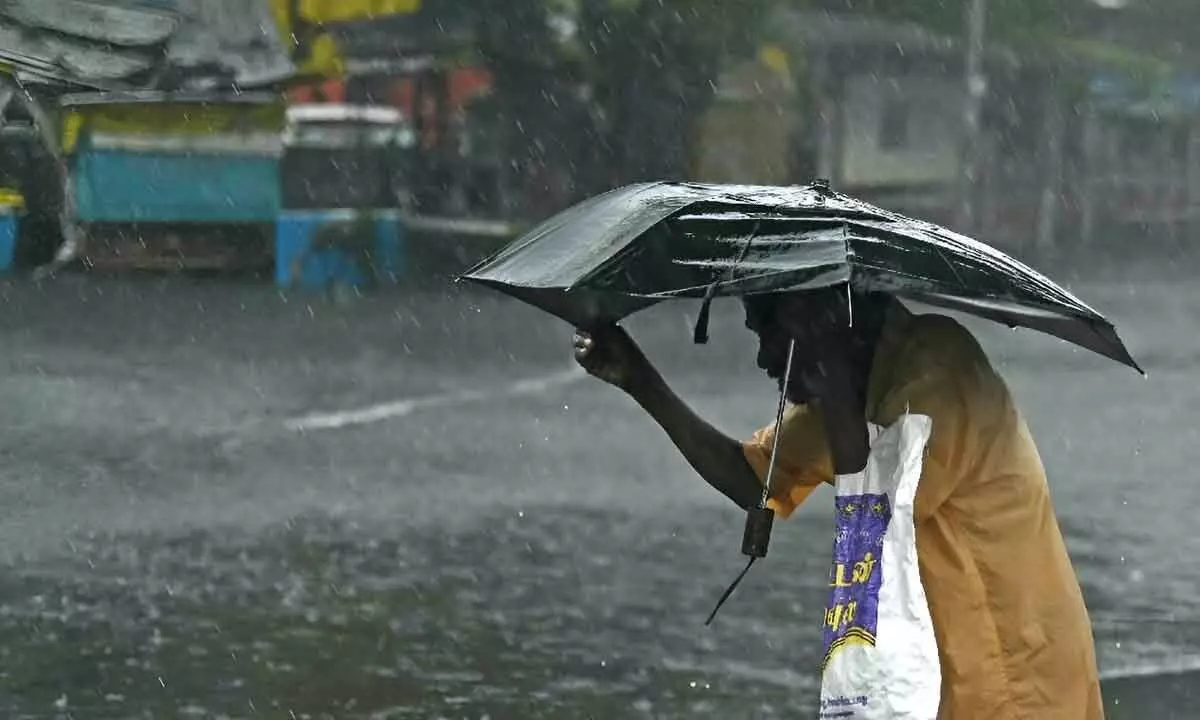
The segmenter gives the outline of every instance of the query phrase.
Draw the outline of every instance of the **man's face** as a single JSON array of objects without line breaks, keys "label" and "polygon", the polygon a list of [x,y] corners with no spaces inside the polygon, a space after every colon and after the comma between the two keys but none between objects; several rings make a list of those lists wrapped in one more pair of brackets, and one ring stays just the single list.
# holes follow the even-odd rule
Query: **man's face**
[{"label": "man's face", "polygon": [[[783,295],[748,298],[743,302],[746,312],[746,326],[759,337],[757,365],[782,386],[787,364],[789,344],[793,337],[796,341],[787,389],[788,399],[795,403],[807,403],[815,397],[814,388],[809,385],[808,379],[818,380],[824,373],[821,369],[832,363],[846,362],[850,338],[848,332],[849,320],[843,295],[835,291],[813,291]],[[786,327],[780,321],[780,313],[786,313]]]},{"label": "man's face", "polygon": [[[759,343],[756,361],[758,366],[783,389],[783,383],[786,371],[789,348],[791,337],[775,319],[775,304],[769,300],[755,299],[744,303],[746,315],[745,326],[757,335]],[[809,402],[813,396],[805,385],[798,370],[803,364],[807,343],[798,340],[793,357],[793,371],[789,378],[787,391],[788,399],[794,403],[801,404]]]}]

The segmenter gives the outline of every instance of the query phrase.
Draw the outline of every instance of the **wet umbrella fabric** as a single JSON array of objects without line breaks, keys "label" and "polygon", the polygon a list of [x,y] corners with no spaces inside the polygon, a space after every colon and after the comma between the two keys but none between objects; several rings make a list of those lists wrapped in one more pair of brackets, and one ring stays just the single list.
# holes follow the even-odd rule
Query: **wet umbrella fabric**
[{"label": "wet umbrella fabric", "polygon": [[658,182],[626,186],[592,198],[555,215],[459,278],[480,283],[530,303],[579,327],[615,321],[667,298],[705,298],[820,289],[847,282],[858,291],[877,291],[1048,333],[1141,371],[1108,320],[1050,279],[994,248],[931,223],[909,218],[832,191],[825,185],[781,187]]}]

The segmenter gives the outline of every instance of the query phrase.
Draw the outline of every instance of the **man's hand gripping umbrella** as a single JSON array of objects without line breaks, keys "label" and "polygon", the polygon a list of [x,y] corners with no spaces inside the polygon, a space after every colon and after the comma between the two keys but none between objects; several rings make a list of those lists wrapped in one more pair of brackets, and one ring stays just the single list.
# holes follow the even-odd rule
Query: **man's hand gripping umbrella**
[{"label": "man's hand gripping umbrella", "polygon": [[617,324],[607,324],[591,330],[577,330],[574,339],[575,360],[591,375],[625,391],[662,426],[698,475],[748,512],[741,551],[749,558],[746,566],[724,592],[706,621],[708,626],[758,558],[766,557],[775,514],[769,503],[781,429],[788,401],[811,401],[820,410],[825,422],[835,471],[840,474],[858,473],[866,464],[870,446],[864,417],[866,386],[860,369],[872,361],[853,332],[853,310],[850,294],[834,289],[762,300],[746,299],[747,327],[759,335],[758,365],[779,384],[780,392],[771,459],[762,482],[745,459],[741,443],[729,438],[693,413],[674,393],[627,332]]}]

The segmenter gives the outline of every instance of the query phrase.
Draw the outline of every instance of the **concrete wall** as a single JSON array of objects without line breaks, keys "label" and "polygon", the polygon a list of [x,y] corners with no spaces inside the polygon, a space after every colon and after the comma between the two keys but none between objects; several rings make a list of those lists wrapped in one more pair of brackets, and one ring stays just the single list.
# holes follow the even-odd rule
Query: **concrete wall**
[{"label": "concrete wall", "polygon": [[939,183],[953,181],[957,168],[961,119],[961,83],[952,78],[929,75],[913,75],[890,77],[871,74],[859,74],[847,78],[844,93],[845,142],[842,173],[843,182],[847,187],[860,186]]},{"label": "concrete wall", "polygon": [[[841,183],[847,188],[940,184],[955,181],[961,126],[961,80],[931,72],[892,77],[863,71],[846,77],[842,98],[844,122]],[[795,90],[753,63],[747,63],[725,75],[715,103],[697,123],[692,174],[698,179],[715,182],[756,182],[779,184],[808,180],[788,176],[793,140],[803,128],[805,113],[798,105]]]},{"label": "concrete wall", "polygon": [[692,142],[692,178],[708,182],[786,184],[792,180],[788,176],[791,133],[798,120],[794,107],[795,90],[786,70],[773,69],[760,59],[741,63],[729,69],[719,81],[716,99],[703,116],[697,119]]}]

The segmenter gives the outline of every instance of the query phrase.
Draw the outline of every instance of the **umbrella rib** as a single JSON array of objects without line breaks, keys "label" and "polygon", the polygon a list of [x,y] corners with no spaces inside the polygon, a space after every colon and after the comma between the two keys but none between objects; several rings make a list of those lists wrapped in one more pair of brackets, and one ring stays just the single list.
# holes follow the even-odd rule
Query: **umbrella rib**
[{"label": "umbrella rib", "polygon": [[[1054,296],[1061,305],[1070,306],[1078,317],[1096,317],[1100,315],[1073,296],[1063,290],[1039,272],[1014,259],[989,253],[977,253],[976,257],[979,263],[989,271],[1002,274],[1010,284],[1032,295],[1041,295],[1048,294]],[[961,288],[969,287],[947,256],[938,242],[930,242],[926,245],[936,253],[949,269]],[[935,239],[951,243],[960,248],[968,247],[955,238],[939,236]],[[867,225],[874,231],[893,234],[888,228]],[[892,270],[895,274],[904,274]]]},{"label": "umbrella rib", "polygon": [[[686,297],[702,289],[706,290],[711,287],[713,283],[707,283],[700,285],[693,285],[666,291],[647,293],[631,293],[634,297],[639,297],[660,299],[678,297]],[[768,271],[720,283],[724,285],[741,285],[770,278],[781,275],[785,275],[793,271],[788,269],[773,269]],[[834,268],[834,264],[825,264],[821,272],[828,272]],[[837,266],[845,268],[847,263],[841,263]]]},{"label": "umbrella rib", "polygon": [[[694,330],[694,341],[698,344],[707,343],[709,316],[712,301],[722,281],[719,277],[711,282],[706,288]],[[734,264],[729,267],[726,274],[728,279],[732,281],[737,263],[743,262],[759,229],[761,221],[756,221],[746,239],[745,243]]]},{"label": "umbrella rib", "polygon": [[938,245],[933,246],[939,257],[946,265],[951,272],[960,287],[966,287],[961,276],[953,264]]},{"label": "umbrella rib", "polygon": [[[1089,319],[1087,323],[1089,330],[1103,341],[1106,346],[1114,347],[1114,352],[1118,347],[1124,354],[1124,359],[1119,359],[1110,355],[1110,358],[1128,365],[1144,377],[1148,374],[1137,362],[1124,344],[1116,335],[1116,327],[1109,321],[1105,320]],[[1114,337],[1110,338],[1100,331],[1101,327],[1112,330]],[[1115,347],[1113,343],[1113,338],[1117,341]]]},{"label": "umbrella rib", "polygon": [[[761,225],[761,221],[756,221],[750,232],[748,234],[737,257],[728,265],[724,280],[719,277],[706,285],[706,299],[711,299],[715,294],[720,285],[732,282],[735,270],[745,259]],[[675,264],[683,264],[681,261],[675,260]]]}]

